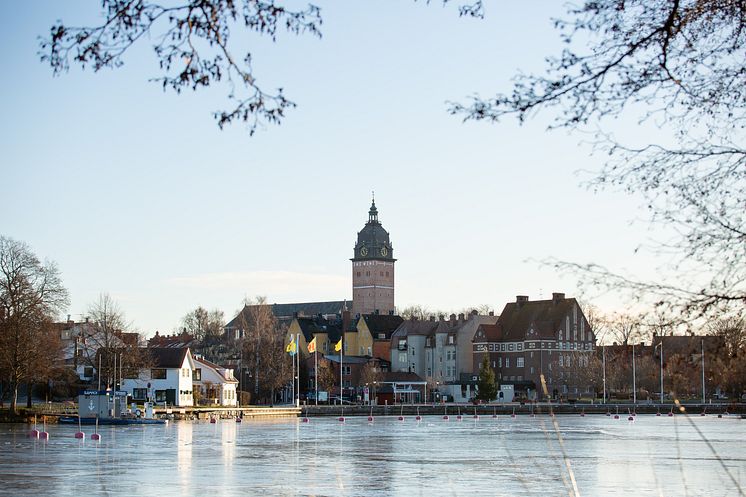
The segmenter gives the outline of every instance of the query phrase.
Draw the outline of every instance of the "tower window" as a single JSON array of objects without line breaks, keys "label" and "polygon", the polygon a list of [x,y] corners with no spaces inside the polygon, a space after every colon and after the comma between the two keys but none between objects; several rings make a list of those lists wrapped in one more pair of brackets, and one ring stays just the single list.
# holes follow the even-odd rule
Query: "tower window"
[{"label": "tower window", "polygon": [[361,272],[359,271],[357,271],[356,276],[359,277],[361,276]]},{"label": "tower window", "polygon": [[387,270],[385,273],[386,278],[387,277],[389,277],[389,273]]}]

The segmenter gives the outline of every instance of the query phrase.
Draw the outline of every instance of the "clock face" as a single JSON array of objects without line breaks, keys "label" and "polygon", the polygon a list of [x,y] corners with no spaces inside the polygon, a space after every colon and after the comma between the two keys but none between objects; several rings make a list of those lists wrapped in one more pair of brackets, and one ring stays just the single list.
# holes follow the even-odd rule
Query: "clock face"
[{"label": "clock face", "polygon": [[382,247],[380,251],[380,252],[382,256],[386,256],[388,253],[387,249],[386,247]]},{"label": "clock face", "polygon": [[368,251],[367,247],[362,247],[360,251],[360,254],[364,257],[368,255]]}]

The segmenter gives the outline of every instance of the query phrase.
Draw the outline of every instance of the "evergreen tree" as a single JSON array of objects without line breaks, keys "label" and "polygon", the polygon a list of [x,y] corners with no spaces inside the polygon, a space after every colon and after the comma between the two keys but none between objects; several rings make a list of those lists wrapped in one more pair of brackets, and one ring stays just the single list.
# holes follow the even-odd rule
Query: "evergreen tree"
[{"label": "evergreen tree", "polygon": [[477,398],[484,401],[489,401],[495,399],[497,396],[497,385],[494,371],[490,365],[488,355],[484,354],[479,373]]}]

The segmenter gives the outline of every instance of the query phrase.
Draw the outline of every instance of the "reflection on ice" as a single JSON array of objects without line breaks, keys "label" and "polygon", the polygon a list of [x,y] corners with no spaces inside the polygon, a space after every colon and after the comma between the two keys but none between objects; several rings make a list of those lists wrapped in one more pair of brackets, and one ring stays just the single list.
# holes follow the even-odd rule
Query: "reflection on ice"
[{"label": "reflection on ice", "polygon": [[[571,484],[553,422],[545,417],[484,418],[451,424],[434,415],[419,422],[382,417],[369,424],[366,417],[350,418],[343,424],[333,419],[256,421],[178,422],[163,426],[105,427],[101,443],[73,439],[77,427],[51,426],[49,443],[26,438],[27,426],[3,424],[0,433],[0,476],[5,494],[130,496],[134,493],[166,495],[292,495],[431,495],[454,494],[521,495],[567,495]],[[581,495],[738,495],[738,485],[746,486],[746,444],[732,442],[746,440],[746,422],[733,418],[697,417],[692,420],[707,438],[709,446],[684,417],[639,416],[634,423],[590,415],[583,417],[557,417],[558,428]],[[735,484],[723,468],[723,463],[735,477]],[[708,447],[715,449],[722,463]]]}]

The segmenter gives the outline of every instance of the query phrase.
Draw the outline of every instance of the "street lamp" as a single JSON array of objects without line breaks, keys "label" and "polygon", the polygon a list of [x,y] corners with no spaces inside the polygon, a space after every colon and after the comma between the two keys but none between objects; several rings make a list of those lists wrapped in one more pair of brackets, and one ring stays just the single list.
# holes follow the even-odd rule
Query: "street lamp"
[{"label": "street lamp", "polygon": [[659,344],[655,346],[655,350],[660,346],[660,402],[662,406],[664,400],[663,381],[663,342],[661,337]]}]

